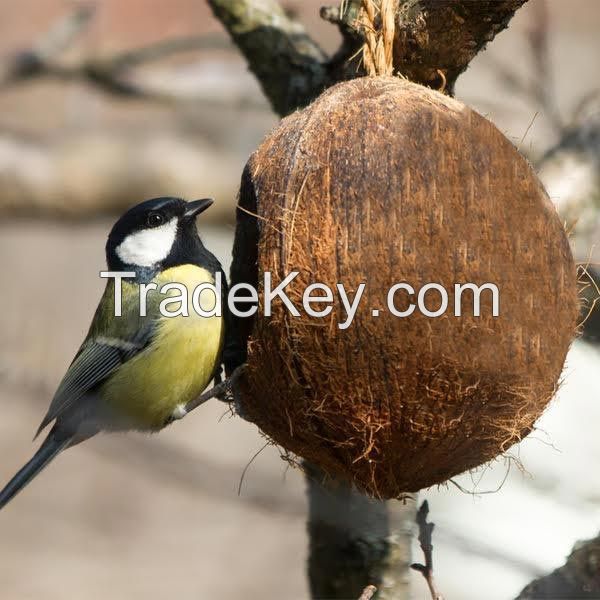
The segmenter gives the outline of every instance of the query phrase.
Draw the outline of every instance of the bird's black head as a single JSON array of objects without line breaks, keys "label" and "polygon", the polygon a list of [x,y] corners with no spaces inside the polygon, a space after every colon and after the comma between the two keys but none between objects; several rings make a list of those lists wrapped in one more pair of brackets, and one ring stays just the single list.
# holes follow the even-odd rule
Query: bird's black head
[{"label": "bird's black head", "polygon": [[212,199],[203,199],[189,202],[176,198],[162,197],[145,201],[129,209],[115,224],[110,232],[106,246],[106,252],[108,268],[112,271],[135,271],[141,279],[147,279],[160,270],[181,264],[197,263],[206,251],[198,235],[195,222],[196,216],[208,208],[212,203]]}]

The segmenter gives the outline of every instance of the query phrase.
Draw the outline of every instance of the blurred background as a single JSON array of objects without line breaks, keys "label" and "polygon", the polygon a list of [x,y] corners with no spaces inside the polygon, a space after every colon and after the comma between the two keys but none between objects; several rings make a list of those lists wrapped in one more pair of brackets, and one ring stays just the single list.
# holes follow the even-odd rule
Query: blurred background
[{"label": "blurred background", "polygon": [[[61,0],[0,0],[0,257],[2,264],[0,307],[0,480],[3,484],[33,451],[31,438],[60,379],[85,333],[103,285],[97,273],[104,267],[104,240],[115,216],[126,207],[153,195],[213,196],[217,202],[200,220],[201,237],[229,269],[238,181],[248,155],[277,120],[246,66],[203,0],[100,0],[92,7]],[[286,465],[254,426],[230,415],[225,405],[214,401],[157,436],[103,436],[67,453],[0,514],[0,597],[13,599],[116,598],[307,599],[304,563],[307,551],[305,486],[302,474]],[[506,459],[456,481],[471,494],[452,486],[424,492],[436,524],[435,555],[438,585],[449,599],[513,598],[528,581],[562,564],[576,540],[594,537],[600,528],[600,382],[597,376],[600,361],[593,316],[585,340],[577,340],[569,356],[561,391],[539,424],[539,429],[510,453],[521,458],[525,472]],[[595,247],[600,236],[600,4],[595,0],[531,0],[458,81],[456,96],[490,118],[534,163],[570,230],[577,259],[594,271]],[[318,18],[319,1],[287,0],[283,3],[330,52],[339,44],[338,30]],[[413,585],[415,599],[429,596],[418,573]]]}]

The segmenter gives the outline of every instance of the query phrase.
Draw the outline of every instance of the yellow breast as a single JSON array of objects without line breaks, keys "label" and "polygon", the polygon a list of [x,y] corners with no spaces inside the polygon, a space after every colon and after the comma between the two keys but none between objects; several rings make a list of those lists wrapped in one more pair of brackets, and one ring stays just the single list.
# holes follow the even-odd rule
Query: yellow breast
[{"label": "yellow breast", "polygon": [[[101,396],[112,408],[132,422],[135,428],[155,430],[161,428],[177,406],[188,402],[201,393],[211,381],[222,348],[224,331],[223,319],[217,316],[207,317],[198,315],[193,308],[192,295],[195,288],[202,283],[215,283],[212,275],[204,269],[193,265],[184,265],[165,270],[153,280],[160,286],[173,282],[183,284],[187,291],[188,316],[160,317],[157,324],[157,330],[149,347],[118,369],[102,388]],[[215,299],[213,291],[203,290],[198,298],[203,310],[208,311],[214,306]],[[166,307],[168,312],[176,312],[181,303],[175,302]],[[178,295],[179,291],[171,291],[168,296]]]}]

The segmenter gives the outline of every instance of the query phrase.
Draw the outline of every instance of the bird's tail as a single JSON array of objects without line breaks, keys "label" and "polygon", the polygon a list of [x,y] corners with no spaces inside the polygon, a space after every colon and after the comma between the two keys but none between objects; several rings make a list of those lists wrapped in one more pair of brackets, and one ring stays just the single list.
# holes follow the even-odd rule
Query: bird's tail
[{"label": "bird's tail", "polygon": [[0,510],[11,500],[43,470],[60,452],[70,445],[72,437],[57,436],[55,432],[51,431],[38,450],[34,455],[16,474],[8,483],[0,493]]}]

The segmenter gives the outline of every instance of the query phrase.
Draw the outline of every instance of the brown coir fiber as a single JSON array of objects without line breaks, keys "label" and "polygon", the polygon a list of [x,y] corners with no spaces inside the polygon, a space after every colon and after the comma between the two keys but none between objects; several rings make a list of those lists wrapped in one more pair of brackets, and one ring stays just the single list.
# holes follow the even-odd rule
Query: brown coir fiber
[{"label": "brown coir fiber", "polygon": [[[301,273],[285,290],[302,313],[295,318],[277,301],[269,318],[260,309],[248,345],[248,370],[242,386],[242,410],[279,445],[379,498],[392,498],[436,484],[498,456],[529,433],[555,391],[577,320],[576,273],[568,241],[558,216],[529,164],[493,124],[456,100],[398,78],[378,77],[358,79],[333,86],[310,106],[285,118],[249,159],[240,195],[243,207],[258,214],[258,280],[269,270],[276,284],[294,269]],[[430,319],[416,310],[410,317],[398,318],[385,311],[387,289],[404,280],[417,290],[429,281],[441,284],[449,292],[449,310],[442,316]],[[305,286],[315,282],[344,284],[351,297],[361,282],[368,284],[353,324],[345,331],[336,327],[344,313],[336,293],[333,313],[323,319],[309,317],[300,307]],[[454,317],[454,283],[496,283],[500,292],[500,316],[492,317],[492,293],[483,292],[480,317],[472,316],[472,294],[463,294],[463,316]],[[427,294],[429,310],[439,307],[439,295]],[[399,293],[396,306],[406,309],[409,296]],[[379,318],[370,315],[373,308],[382,309]]]}]

